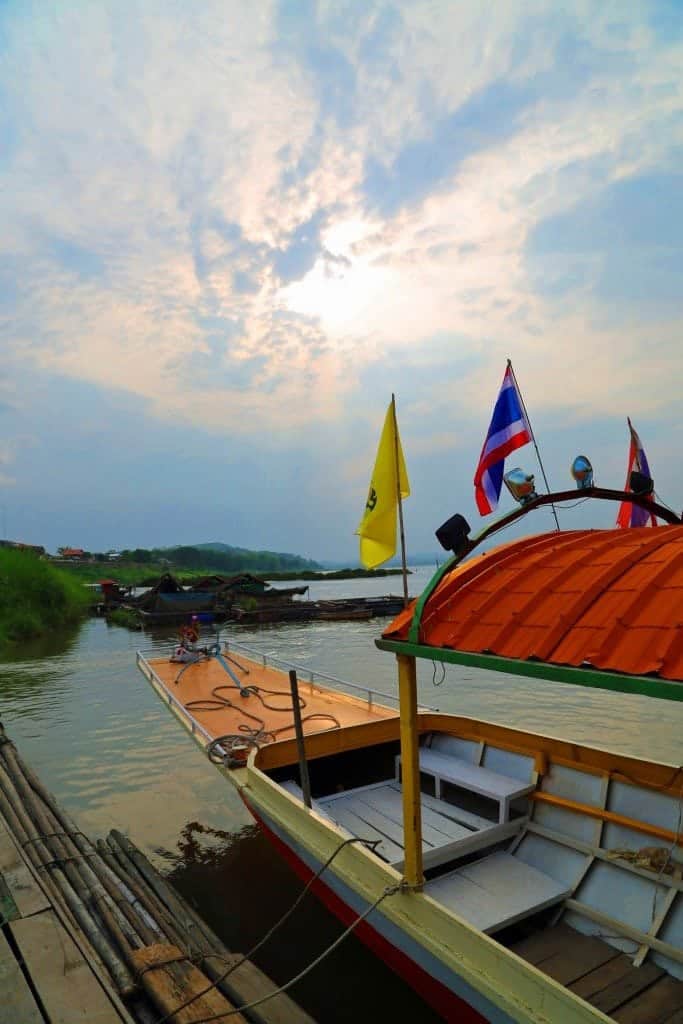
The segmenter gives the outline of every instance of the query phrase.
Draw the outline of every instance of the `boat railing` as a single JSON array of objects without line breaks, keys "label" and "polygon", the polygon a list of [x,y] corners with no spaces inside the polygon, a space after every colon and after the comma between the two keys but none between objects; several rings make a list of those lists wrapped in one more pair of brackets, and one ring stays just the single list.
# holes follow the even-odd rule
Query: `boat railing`
[{"label": "boat railing", "polygon": [[[297,664],[275,656],[270,652],[265,652],[237,642],[223,640],[225,650],[238,653],[242,652],[253,659],[261,662],[264,668],[270,666],[286,670],[295,670],[302,681],[306,681],[312,686],[316,681],[329,682],[367,696],[368,704],[371,708],[375,700],[388,701],[399,706],[399,695],[353,683],[330,674],[314,670],[308,666]],[[438,708],[426,705],[419,705],[418,710],[424,712],[438,712]]]},{"label": "boat railing", "polygon": [[207,745],[213,741],[214,737],[185,707],[182,702],[176,699],[159,675],[155,671],[151,664],[148,656],[139,650],[135,653],[137,664],[142,672],[155,687],[169,707],[177,712],[187,723],[189,730],[193,735],[198,734],[205,740]]}]

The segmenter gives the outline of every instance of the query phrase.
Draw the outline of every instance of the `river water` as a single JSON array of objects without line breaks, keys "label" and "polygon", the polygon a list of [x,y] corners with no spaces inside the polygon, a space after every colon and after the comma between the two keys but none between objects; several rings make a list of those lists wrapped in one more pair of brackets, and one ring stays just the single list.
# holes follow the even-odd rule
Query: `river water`
[{"label": "river water", "polygon": [[[0,718],[22,753],[90,837],[103,837],[113,826],[128,834],[172,880],[234,951],[248,951],[300,892],[300,884],[263,838],[230,785],[222,780],[135,668],[136,649],[164,656],[177,636],[174,628],[140,634],[92,618],[74,633],[53,637],[0,663]],[[420,698],[433,707],[679,764],[683,746],[683,704],[515,677],[453,666],[445,670],[427,663],[419,665]],[[363,622],[290,623],[257,627],[230,627],[223,635],[291,662],[395,694],[395,659],[373,646],[386,620]],[[385,1017],[412,1018],[428,1024],[437,1019],[405,985],[351,937],[291,993],[322,1024],[373,1021]],[[255,959],[282,984],[318,955],[341,931],[336,921],[311,897]],[[310,584],[311,599],[398,593],[400,577],[375,580],[325,581]],[[416,567],[410,578],[410,594],[418,594],[431,576],[432,567]]]}]

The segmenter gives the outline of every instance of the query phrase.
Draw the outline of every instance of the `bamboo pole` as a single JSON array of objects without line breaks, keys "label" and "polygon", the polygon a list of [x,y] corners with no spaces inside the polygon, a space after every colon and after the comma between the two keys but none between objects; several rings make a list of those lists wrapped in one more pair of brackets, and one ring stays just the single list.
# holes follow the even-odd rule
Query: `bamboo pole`
[{"label": "bamboo pole", "polygon": [[[122,884],[127,887],[134,897],[137,904],[141,908],[139,912],[144,914],[170,943],[176,945],[180,944],[182,940],[167,910],[148,889],[144,888],[139,876],[134,877],[131,871],[117,859],[113,850],[102,840],[97,840],[97,847],[102,859],[106,863]],[[121,858],[125,859],[122,853]]]},{"label": "bamboo pole", "polygon": [[201,921],[189,914],[187,906],[183,905],[175,893],[154,869],[141,852],[136,849],[124,835],[117,830],[111,830],[108,839],[112,839],[133,863],[150,887],[167,907],[171,915],[192,938],[201,953],[211,952],[210,944],[203,932],[203,927]]},{"label": "bamboo pole", "polygon": [[132,908],[135,898],[131,891],[123,887],[118,876],[102,858],[95,844],[78,829],[74,821],[14,748],[14,756],[26,779],[33,790],[46,805],[48,816],[52,816],[56,825],[64,831],[69,843],[75,846],[74,855],[78,856],[77,850],[87,861],[113,902],[127,918],[132,927],[139,933],[137,938],[149,943],[157,942],[161,932],[157,929],[154,921],[143,913],[137,912]]},{"label": "bamboo pole", "polygon": [[131,996],[135,989],[135,982],[127,965],[120,957],[103,934],[80,895],[73,886],[62,865],[55,862],[56,858],[43,841],[31,819],[22,805],[19,794],[6,770],[7,764],[0,759],[0,783],[4,796],[3,804],[9,803],[14,814],[12,825],[17,838],[43,876],[50,879],[68,906],[73,917],[107,968],[123,996]]},{"label": "bamboo pole", "polygon": [[[88,851],[87,872],[83,874],[87,885],[92,875],[104,891],[111,902],[111,909],[115,908],[118,923],[129,947],[136,948],[146,944],[151,944],[159,941],[159,933],[152,932],[135,912],[119,888],[113,883],[103,865],[99,856],[94,848]],[[79,859],[83,852],[67,834],[63,839],[69,855]],[[61,824],[48,809],[45,814],[55,830],[59,828]],[[86,867],[85,861],[82,868]]]},{"label": "bamboo pole", "polygon": [[[14,746],[11,742],[5,742],[0,749],[9,773],[20,797],[30,813],[54,859],[61,862],[71,885],[85,906],[94,908],[118,946],[127,958],[131,945],[129,938],[130,932],[128,922],[117,906],[110,899],[106,891],[88,864],[68,837],[54,835],[54,829],[46,808],[40,804],[20,766]],[[133,934],[131,944],[138,944]]]}]

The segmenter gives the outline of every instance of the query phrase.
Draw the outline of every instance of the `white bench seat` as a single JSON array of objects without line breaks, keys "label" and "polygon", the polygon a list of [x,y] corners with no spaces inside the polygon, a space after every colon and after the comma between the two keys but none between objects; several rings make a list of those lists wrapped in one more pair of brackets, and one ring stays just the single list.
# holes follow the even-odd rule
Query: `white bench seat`
[{"label": "white bench seat", "polygon": [[[341,792],[312,801],[312,810],[336,824],[346,835],[353,835],[364,841],[383,859],[400,871],[404,864],[402,795],[400,785],[391,779],[384,782]],[[510,838],[522,829],[526,822],[526,818],[518,818],[510,822],[497,824],[425,795],[422,812],[423,864],[425,870],[453,861],[479,850],[489,848]],[[302,801],[302,791],[296,782],[289,780],[280,785],[291,794]]]},{"label": "white bench seat", "polygon": [[[435,781],[435,794],[437,799],[441,799],[441,784],[446,782],[497,802],[499,806],[499,824],[509,821],[509,805],[513,799],[527,795],[536,788],[534,783],[525,783],[520,780],[503,775],[453,756],[422,747],[419,751],[419,767],[421,772],[432,776]],[[396,759],[396,775],[400,779],[400,754]]]},{"label": "white bench seat", "polygon": [[484,932],[490,934],[560,902],[571,894],[571,888],[531,866],[504,852],[497,852],[425,883],[424,891],[432,898]]}]

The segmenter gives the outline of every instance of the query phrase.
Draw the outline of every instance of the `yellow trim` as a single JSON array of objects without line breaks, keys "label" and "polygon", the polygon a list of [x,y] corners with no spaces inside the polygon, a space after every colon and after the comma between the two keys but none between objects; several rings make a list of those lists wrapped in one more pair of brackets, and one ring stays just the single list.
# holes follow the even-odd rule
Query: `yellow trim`
[{"label": "yellow trim", "polygon": [[624,816],[620,814],[598,807],[578,802],[549,793],[541,791],[535,791],[530,795],[534,801],[550,804],[569,811],[608,822],[661,839],[668,843],[673,843],[683,846],[683,835],[653,824]]},{"label": "yellow trim", "polygon": [[400,723],[404,848],[404,877],[410,886],[421,888],[424,882],[422,858],[421,797],[418,745],[417,682],[415,657],[397,655],[400,704]]}]

